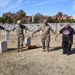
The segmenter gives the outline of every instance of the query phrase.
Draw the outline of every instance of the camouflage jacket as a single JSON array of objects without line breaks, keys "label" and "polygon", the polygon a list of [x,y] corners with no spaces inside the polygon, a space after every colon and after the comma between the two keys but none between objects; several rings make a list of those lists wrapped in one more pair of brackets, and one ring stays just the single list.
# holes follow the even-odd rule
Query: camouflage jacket
[{"label": "camouflage jacket", "polygon": [[45,26],[44,24],[41,26],[36,30],[33,32],[35,33],[41,30],[42,30],[42,35],[46,35],[50,34],[50,30],[54,35],[55,33],[51,26],[47,25]]},{"label": "camouflage jacket", "polygon": [[20,25],[18,24],[11,30],[16,30],[16,35],[18,36],[24,34],[23,31],[24,29],[28,30],[29,29],[25,26],[21,24]]}]

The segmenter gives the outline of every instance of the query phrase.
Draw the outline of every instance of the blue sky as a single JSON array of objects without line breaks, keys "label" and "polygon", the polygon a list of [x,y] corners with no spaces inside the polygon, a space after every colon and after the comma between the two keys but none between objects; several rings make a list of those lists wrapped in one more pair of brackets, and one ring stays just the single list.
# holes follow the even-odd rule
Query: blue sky
[{"label": "blue sky", "polygon": [[10,12],[16,12],[20,10],[21,9],[23,9],[26,13],[26,15],[33,15],[39,12],[40,13],[44,15],[49,15],[53,16],[59,12],[59,11],[63,13],[71,16],[71,15],[75,14],[75,0],[0,0],[0,15],[1,17],[3,13]]}]

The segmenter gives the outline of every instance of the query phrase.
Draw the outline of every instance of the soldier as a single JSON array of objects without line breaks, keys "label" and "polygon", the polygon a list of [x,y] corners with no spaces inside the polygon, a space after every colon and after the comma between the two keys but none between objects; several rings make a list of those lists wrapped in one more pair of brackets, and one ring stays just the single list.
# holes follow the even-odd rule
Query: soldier
[{"label": "soldier", "polygon": [[58,37],[59,34],[63,34],[62,38],[62,42],[63,54],[65,54],[69,55],[70,53],[73,42],[73,37],[74,33],[75,33],[73,28],[71,26],[70,27],[68,23],[66,23],[64,28],[63,28],[57,33],[55,37]]},{"label": "soldier", "polygon": [[48,53],[49,51],[50,39],[50,31],[53,32],[54,35],[55,33],[51,26],[48,25],[47,20],[45,20],[44,19],[43,24],[42,26],[38,26],[40,27],[32,33],[32,35],[37,32],[41,30],[42,30],[41,40],[43,47],[43,52],[45,52],[45,41],[46,43]]},{"label": "soldier", "polygon": [[20,19],[19,21],[18,19],[17,24],[12,30],[9,31],[12,31],[16,29],[17,41],[17,48],[19,53],[21,47],[21,51],[24,51],[22,50],[23,48],[24,34],[23,31],[24,29],[29,30],[26,26],[22,25]]}]

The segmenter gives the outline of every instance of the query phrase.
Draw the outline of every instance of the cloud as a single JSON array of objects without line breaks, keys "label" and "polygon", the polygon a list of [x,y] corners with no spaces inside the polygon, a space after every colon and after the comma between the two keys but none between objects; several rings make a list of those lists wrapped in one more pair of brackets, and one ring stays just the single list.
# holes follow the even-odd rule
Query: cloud
[{"label": "cloud", "polygon": [[[8,5],[7,10],[6,8],[1,10],[1,12],[7,12],[11,10],[14,10],[12,11],[25,8],[27,6],[22,5],[24,4],[20,2],[23,2],[23,0],[18,0],[14,2],[16,3],[14,4],[12,3]],[[26,2],[27,4],[29,0],[27,0]]]},{"label": "cloud", "polygon": [[22,1],[23,0],[18,0],[17,4],[21,3]]},{"label": "cloud", "polygon": [[33,6],[44,5],[42,4],[47,4],[53,1],[46,1],[44,2],[33,4]]},{"label": "cloud", "polygon": [[34,3],[38,0],[34,0],[30,3]]},{"label": "cloud", "polygon": [[46,0],[38,3],[34,3],[32,6],[38,6],[39,5],[48,4],[52,2],[57,2],[66,1],[68,0]]},{"label": "cloud", "polygon": [[75,11],[75,1],[72,6],[72,11]]},{"label": "cloud", "polygon": [[29,3],[30,1],[31,0],[26,0],[25,4]]},{"label": "cloud", "polygon": [[6,3],[5,0],[0,0],[0,8],[7,6],[10,2],[10,0],[6,0]]}]

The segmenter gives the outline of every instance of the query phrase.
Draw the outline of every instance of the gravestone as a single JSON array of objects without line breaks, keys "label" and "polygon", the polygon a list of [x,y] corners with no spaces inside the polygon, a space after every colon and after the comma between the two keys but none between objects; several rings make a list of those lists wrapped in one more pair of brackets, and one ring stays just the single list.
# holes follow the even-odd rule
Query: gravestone
[{"label": "gravestone", "polygon": [[25,45],[27,46],[31,45],[31,38],[30,37],[26,37],[25,40]]},{"label": "gravestone", "polygon": [[9,40],[10,33],[8,31],[5,35],[5,40]]},{"label": "gravestone", "polygon": [[24,32],[25,35],[27,32],[27,30],[25,28],[23,32]]},{"label": "gravestone", "polygon": [[0,41],[0,51],[1,53],[7,51],[7,41]]}]

